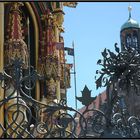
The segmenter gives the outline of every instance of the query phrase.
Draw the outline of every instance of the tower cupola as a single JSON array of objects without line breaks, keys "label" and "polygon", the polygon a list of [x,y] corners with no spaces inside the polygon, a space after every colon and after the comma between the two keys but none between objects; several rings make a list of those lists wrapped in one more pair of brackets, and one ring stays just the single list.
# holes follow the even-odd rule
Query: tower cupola
[{"label": "tower cupola", "polygon": [[132,7],[130,5],[128,8],[129,13],[129,17],[128,19],[121,27],[120,35],[121,39],[121,46],[123,51],[124,47],[131,47],[135,48],[139,53],[140,51],[140,35],[139,31],[140,33],[140,28],[139,24],[136,20],[132,19],[131,14]]}]

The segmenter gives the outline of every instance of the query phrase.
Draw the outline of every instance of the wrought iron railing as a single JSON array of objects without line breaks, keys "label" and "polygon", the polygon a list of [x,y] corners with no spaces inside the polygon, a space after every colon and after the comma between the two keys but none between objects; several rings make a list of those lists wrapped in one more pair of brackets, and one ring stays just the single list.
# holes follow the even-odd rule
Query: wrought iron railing
[{"label": "wrought iron railing", "polygon": [[[87,125],[86,120],[82,114],[76,110],[72,108],[67,106],[65,101],[63,100],[62,100],[58,103],[53,102],[48,105],[36,100],[32,98],[31,93],[31,89],[32,91],[35,87],[37,79],[38,80],[45,80],[45,78],[38,75],[36,71],[32,68],[32,70],[29,75],[22,76],[22,63],[19,59],[15,59],[12,64],[8,65],[4,68],[4,72],[0,74],[1,87],[4,89],[4,97],[0,102],[0,108],[4,107],[4,125],[1,121],[0,128],[0,132],[1,138],[45,138],[68,137],[72,138],[85,137],[86,135],[86,129]],[[76,128],[78,123],[80,126],[80,133],[76,133],[79,131]],[[96,110],[95,112],[100,113],[100,111]],[[74,114],[75,112],[75,116],[74,116],[70,114]],[[76,119],[76,118],[78,114],[78,119]],[[30,85],[31,87],[28,86]],[[74,113],[69,113],[72,112]]]},{"label": "wrought iron railing", "polygon": [[[102,86],[107,87],[106,93],[107,95],[107,111],[106,115],[108,124],[107,123],[108,129],[104,132],[104,137],[121,137],[123,138],[140,137],[140,127],[139,112],[134,113],[134,110],[136,110],[136,106],[133,106],[134,102],[138,102],[137,97],[140,101],[140,96],[139,98],[140,92],[139,88],[140,86],[140,54],[133,48],[128,48],[124,46],[124,50],[122,51],[117,47],[117,43],[115,43],[115,49],[116,53],[112,52],[109,50],[105,48],[103,52],[102,53],[103,59],[99,59],[96,63],[102,66],[101,70],[97,70],[96,72],[99,76],[99,77],[96,81],[97,89]],[[135,100],[131,100],[134,98],[135,96]],[[107,133],[106,135],[105,133],[106,131]]]},{"label": "wrought iron railing", "polygon": [[[45,77],[40,76],[33,68],[29,68],[31,69],[30,75],[23,75],[22,63],[19,59],[15,59],[12,64],[5,66],[3,73],[0,73],[0,80],[1,86],[4,90],[4,98],[0,102],[0,108],[4,107],[4,123],[0,121],[0,137],[3,138],[88,138],[103,137],[101,138],[118,137],[124,138],[133,137],[140,137],[140,122],[139,118],[134,116],[128,111],[127,106],[125,102],[125,98],[123,94],[119,94],[119,88],[116,88],[118,82],[123,82],[123,84],[129,84],[133,87],[137,87],[139,83],[138,81],[139,75],[137,76],[139,65],[139,55],[131,49],[131,51],[121,52],[116,48],[118,55],[112,54],[112,52],[104,50],[103,55],[104,59],[102,64],[102,60],[98,60],[98,64],[101,64],[104,68],[101,72],[97,71],[102,75],[96,80],[97,87],[102,86],[102,82],[106,82],[106,86],[110,89],[106,91],[108,95],[111,91],[111,96],[109,95],[107,103],[104,104],[104,110],[89,108],[90,103],[92,103],[97,98],[92,96],[86,85],[82,93],[82,97],[76,97],[82,104],[86,106],[84,112],[80,112],[71,107],[68,107],[64,99],[58,103],[54,102],[47,104],[43,103],[32,98],[31,91],[35,88],[37,80],[45,80]],[[122,62],[126,63],[127,68],[122,67],[118,64]],[[131,57],[131,61],[126,61],[125,56],[126,58],[126,53]],[[126,74],[126,78],[129,78],[124,80],[124,74]],[[108,76],[103,79],[105,74]],[[130,63],[129,67],[127,62],[131,62]],[[108,53],[112,56],[108,57]],[[131,81],[125,83],[127,80]],[[117,66],[118,70],[115,71]]]}]

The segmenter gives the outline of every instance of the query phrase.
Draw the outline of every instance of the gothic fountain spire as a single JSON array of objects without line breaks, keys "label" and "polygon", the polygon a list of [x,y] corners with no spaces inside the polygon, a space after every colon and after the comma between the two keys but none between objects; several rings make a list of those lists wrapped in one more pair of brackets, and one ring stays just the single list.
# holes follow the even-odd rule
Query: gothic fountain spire
[{"label": "gothic fountain spire", "polygon": [[21,9],[20,9],[24,4],[22,2],[19,2],[15,3],[11,3],[11,5],[8,17],[9,21],[8,19],[7,35],[7,39],[5,45],[5,63],[7,64],[11,63],[14,59],[19,58],[23,61],[23,67],[26,68],[27,68],[28,64],[28,54],[27,45],[24,40],[24,38],[22,26],[23,26],[22,23]]}]

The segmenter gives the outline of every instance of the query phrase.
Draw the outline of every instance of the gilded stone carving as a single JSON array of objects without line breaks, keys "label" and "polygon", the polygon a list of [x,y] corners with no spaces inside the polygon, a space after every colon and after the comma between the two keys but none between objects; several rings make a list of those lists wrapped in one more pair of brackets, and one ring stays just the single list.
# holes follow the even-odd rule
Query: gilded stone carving
[{"label": "gilded stone carving", "polygon": [[9,33],[8,38],[5,43],[5,63],[7,64],[12,63],[10,62],[14,60],[12,59],[19,58],[23,60],[23,67],[26,68],[27,68],[28,64],[28,51],[26,43],[24,42],[22,32],[23,34],[22,27],[22,23],[21,25],[22,18],[20,14],[21,13],[19,9],[21,5],[22,6],[24,5],[20,2],[21,3],[13,3],[12,2],[10,11],[9,15],[8,32],[8,35]]},{"label": "gilded stone carving", "polygon": [[63,5],[66,6],[74,8],[76,8],[77,4],[77,2],[63,2]]}]

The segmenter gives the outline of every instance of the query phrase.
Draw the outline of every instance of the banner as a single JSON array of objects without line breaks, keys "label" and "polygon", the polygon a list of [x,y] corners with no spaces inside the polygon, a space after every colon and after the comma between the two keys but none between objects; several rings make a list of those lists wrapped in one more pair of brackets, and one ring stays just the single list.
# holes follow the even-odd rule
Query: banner
[{"label": "banner", "polygon": [[68,55],[70,55],[74,56],[74,49],[72,48],[65,47],[64,51],[65,49],[68,53]]}]

